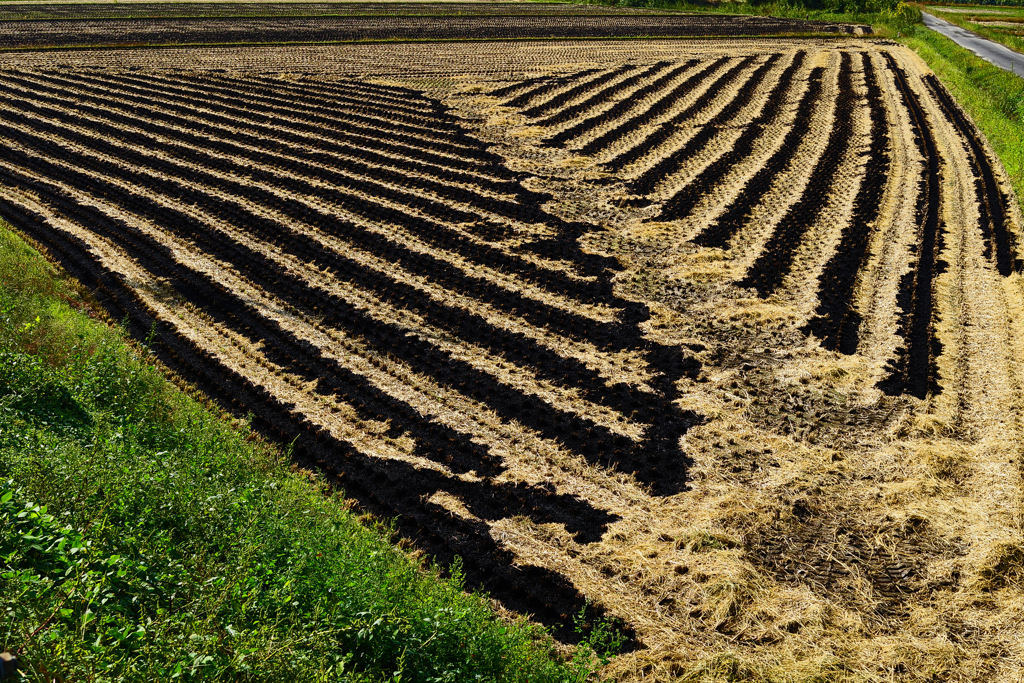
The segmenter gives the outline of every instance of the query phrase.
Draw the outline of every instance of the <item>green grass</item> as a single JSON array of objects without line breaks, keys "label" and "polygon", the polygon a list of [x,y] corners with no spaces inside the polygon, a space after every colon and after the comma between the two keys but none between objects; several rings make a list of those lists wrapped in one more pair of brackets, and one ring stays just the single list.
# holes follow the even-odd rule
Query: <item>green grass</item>
[{"label": "green grass", "polygon": [[448,580],[392,546],[380,528],[367,528],[347,508],[341,495],[307,473],[291,471],[279,452],[174,387],[148,362],[146,349],[128,344],[120,331],[90,317],[73,285],[8,229],[0,225],[0,650],[19,650],[30,681],[452,681],[584,681],[600,660],[587,644],[569,662],[558,657],[548,633],[523,621],[508,623],[497,619],[483,596],[464,593],[457,569]]}]

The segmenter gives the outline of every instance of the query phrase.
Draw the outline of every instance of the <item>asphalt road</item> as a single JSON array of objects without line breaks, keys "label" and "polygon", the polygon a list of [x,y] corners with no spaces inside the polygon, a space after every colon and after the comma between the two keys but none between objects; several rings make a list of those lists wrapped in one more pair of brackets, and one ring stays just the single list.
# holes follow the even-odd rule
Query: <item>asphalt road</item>
[{"label": "asphalt road", "polygon": [[996,42],[987,39],[944,20],[924,12],[923,17],[925,26],[944,35],[981,58],[1005,70],[1024,76],[1024,55]]}]

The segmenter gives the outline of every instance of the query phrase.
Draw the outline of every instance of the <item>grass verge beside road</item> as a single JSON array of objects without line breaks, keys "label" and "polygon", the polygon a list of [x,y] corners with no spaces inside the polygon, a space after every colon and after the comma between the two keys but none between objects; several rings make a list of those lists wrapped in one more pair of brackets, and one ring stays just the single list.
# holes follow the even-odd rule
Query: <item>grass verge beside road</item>
[{"label": "grass verge beside road", "polygon": [[0,225],[0,650],[19,650],[28,681],[113,681],[453,681],[584,681],[598,659],[586,643],[570,662],[559,657],[545,631],[524,623],[498,620],[484,596],[464,594],[458,574],[448,580],[391,546],[386,536],[361,524],[339,495],[310,474],[290,470],[279,452],[172,386],[118,330],[92,318],[72,284],[5,226]]}]

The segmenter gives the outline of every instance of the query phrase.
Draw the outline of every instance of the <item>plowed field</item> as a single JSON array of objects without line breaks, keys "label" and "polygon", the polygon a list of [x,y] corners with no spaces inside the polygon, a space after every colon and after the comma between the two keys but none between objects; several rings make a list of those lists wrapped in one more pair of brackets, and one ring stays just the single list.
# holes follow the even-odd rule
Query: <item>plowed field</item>
[{"label": "plowed field", "polygon": [[140,339],[156,324],[158,356],[173,370],[272,437],[294,445],[297,460],[338,482],[363,508],[396,520],[401,534],[443,563],[462,556],[468,583],[572,637],[572,617],[580,608],[618,620],[633,640],[607,673],[631,680],[669,680],[690,670],[883,680],[1012,680],[1024,663],[1020,486],[1024,334],[1020,211],[1003,171],[964,113],[914,54],[894,44],[850,40],[555,42],[47,53],[0,56],[0,214],[47,249]]},{"label": "plowed field", "polygon": [[288,1],[284,2],[241,2],[217,0],[210,2],[139,1],[108,3],[91,1],[54,4],[44,2],[14,3],[6,2],[0,5],[0,20],[106,19],[135,19],[207,17],[332,16],[367,15],[386,16],[419,15],[446,16],[535,15],[593,15],[667,13],[657,10],[562,3],[521,2],[496,2],[489,0],[462,0],[450,2],[427,0],[408,0],[404,2],[391,2],[384,0],[325,2]]},{"label": "plowed field", "polygon": [[34,48],[68,46],[121,46],[194,44],[307,43],[391,40],[472,40],[566,38],[737,36],[807,33],[861,34],[871,29],[862,26],[753,16],[711,17],[697,15],[613,14],[590,15],[586,13],[564,14],[543,11],[532,15],[513,11],[500,16],[477,13],[453,15],[441,8],[440,12],[418,15],[392,14],[383,3],[381,9],[372,15],[293,17],[231,17],[75,20],[63,19],[0,21],[0,48]]}]

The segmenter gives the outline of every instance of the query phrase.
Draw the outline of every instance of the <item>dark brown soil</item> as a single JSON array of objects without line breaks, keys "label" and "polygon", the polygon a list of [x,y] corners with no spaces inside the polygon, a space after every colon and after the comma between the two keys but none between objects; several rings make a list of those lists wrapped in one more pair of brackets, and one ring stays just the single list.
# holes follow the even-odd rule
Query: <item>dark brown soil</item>
[{"label": "dark brown soil", "polygon": [[247,43],[308,43],[368,40],[429,40],[656,37],[742,36],[806,33],[847,34],[869,32],[870,28],[844,24],[748,16],[674,16],[637,14],[618,16],[499,16],[303,17],[202,18],[0,21],[0,47],[9,48]]},{"label": "dark brown soil", "polygon": [[386,16],[427,15],[433,16],[552,15],[597,15],[651,13],[664,15],[665,11],[560,3],[504,2],[414,2],[285,2],[269,3],[235,2],[153,3],[97,3],[79,4],[13,3],[0,5],[0,20],[115,19],[183,18],[188,17],[247,17]]}]

